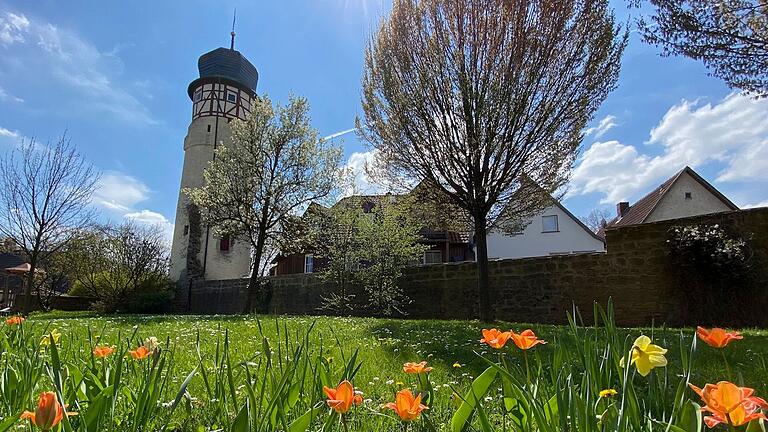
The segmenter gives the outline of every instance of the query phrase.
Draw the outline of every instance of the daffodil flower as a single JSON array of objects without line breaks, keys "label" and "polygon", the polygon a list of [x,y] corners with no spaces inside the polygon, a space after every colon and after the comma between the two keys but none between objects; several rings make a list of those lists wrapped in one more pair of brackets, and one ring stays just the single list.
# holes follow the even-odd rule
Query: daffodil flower
[{"label": "daffodil flower", "polygon": [[[667,359],[663,356],[668,350],[656,345],[654,345],[649,337],[642,335],[637,338],[632,346],[630,363],[635,365],[639,374],[646,377],[654,367],[663,367],[667,365]],[[620,365],[624,367],[626,359],[622,358]]]},{"label": "daffodil flower", "polygon": [[49,346],[51,343],[51,339],[52,337],[54,343],[58,345],[60,341],[61,337],[61,335],[58,331],[54,329],[50,333],[43,336],[40,343],[41,346]]}]

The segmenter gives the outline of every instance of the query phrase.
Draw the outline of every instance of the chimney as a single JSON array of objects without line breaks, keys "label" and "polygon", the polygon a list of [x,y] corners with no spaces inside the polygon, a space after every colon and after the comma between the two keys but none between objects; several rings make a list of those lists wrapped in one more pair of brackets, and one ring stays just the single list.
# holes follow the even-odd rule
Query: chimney
[{"label": "chimney", "polygon": [[622,217],[625,216],[628,211],[630,207],[630,206],[629,202],[619,202],[616,207],[618,217]]}]

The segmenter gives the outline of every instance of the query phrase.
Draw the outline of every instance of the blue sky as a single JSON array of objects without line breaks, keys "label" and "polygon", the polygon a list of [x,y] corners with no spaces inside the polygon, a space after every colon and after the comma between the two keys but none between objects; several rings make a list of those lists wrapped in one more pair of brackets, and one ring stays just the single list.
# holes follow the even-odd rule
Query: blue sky
[{"label": "blue sky", "polygon": [[[360,82],[365,42],[390,2],[374,0],[341,0],[102,2],[40,0],[33,2],[0,0],[0,152],[8,151],[23,138],[34,137],[43,141],[57,138],[65,129],[78,148],[104,173],[94,203],[108,219],[133,218],[143,222],[169,224],[173,221],[183,158],[182,144],[192,112],[185,87],[197,76],[196,61],[201,54],[228,43],[233,10],[236,6],[238,17],[236,47],[260,70],[258,93],[268,93],[273,100],[285,101],[291,93],[309,98],[314,126],[325,136],[354,127],[354,117],[360,114]],[[645,45],[634,34],[624,58],[619,88],[607,99],[589,128],[565,203],[575,215],[584,215],[596,207],[612,209],[618,200],[637,200],[688,163],[740,206],[768,205],[768,100],[756,101],[734,93],[715,78],[708,77],[702,65],[682,58],[659,58],[657,48]],[[341,138],[349,165],[358,169],[371,153],[352,133]],[[617,1],[617,15],[625,20],[627,9]],[[364,174],[357,177],[363,190],[368,186]]]}]

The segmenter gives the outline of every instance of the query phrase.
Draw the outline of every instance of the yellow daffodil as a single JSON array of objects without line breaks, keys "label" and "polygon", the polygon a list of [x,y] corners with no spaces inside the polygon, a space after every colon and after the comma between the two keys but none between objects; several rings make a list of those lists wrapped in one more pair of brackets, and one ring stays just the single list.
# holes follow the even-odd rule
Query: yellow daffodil
[{"label": "yellow daffodil", "polygon": [[[668,350],[656,345],[652,344],[649,337],[642,335],[636,339],[632,347],[630,365],[634,363],[639,374],[646,377],[654,367],[663,367],[667,365],[667,361],[664,355]],[[620,364],[623,368],[625,364],[625,360],[623,357]]]},{"label": "yellow daffodil", "polygon": [[61,337],[61,335],[58,331],[54,329],[50,333],[43,336],[40,343],[41,346],[49,346],[51,342],[51,338],[52,338],[54,343],[58,345],[60,341]]},{"label": "yellow daffodil", "polygon": [[619,393],[614,389],[605,389],[599,392],[599,396],[602,398],[608,398],[616,396]]}]

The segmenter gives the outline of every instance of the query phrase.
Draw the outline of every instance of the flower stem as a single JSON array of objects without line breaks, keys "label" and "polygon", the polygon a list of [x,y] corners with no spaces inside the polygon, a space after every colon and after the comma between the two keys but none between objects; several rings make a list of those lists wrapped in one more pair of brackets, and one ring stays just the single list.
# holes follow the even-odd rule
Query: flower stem
[{"label": "flower stem", "polygon": [[345,432],[349,432],[349,430],[347,422],[346,415],[342,414],[341,417],[341,419],[343,426]]},{"label": "flower stem", "polygon": [[733,382],[733,378],[730,369],[725,353],[724,348],[720,350],[725,366],[727,374],[729,381]]}]

